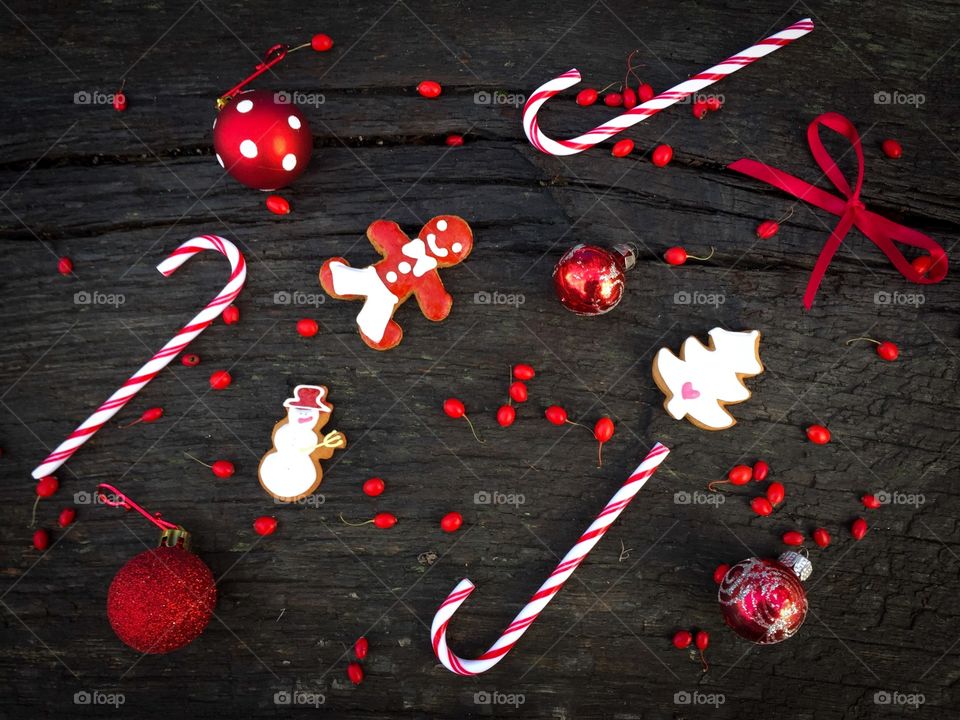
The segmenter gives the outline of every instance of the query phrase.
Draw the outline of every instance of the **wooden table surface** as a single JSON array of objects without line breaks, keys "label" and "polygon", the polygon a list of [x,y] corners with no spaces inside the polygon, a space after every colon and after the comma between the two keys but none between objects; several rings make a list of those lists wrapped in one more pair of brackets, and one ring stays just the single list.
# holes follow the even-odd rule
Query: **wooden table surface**
[{"label": "wooden table surface", "polygon": [[[0,540],[3,552],[0,716],[7,717],[266,717],[320,714],[339,717],[750,718],[950,717],[958,709],[960,553],[957,282],[913,286],[856,230],[843,242],[810,313],[801,308],[802,288],[837,218],[724,168],[739,157],[758,158],[833,191],[810,158],[805,131],[812,118],[829,109],[848,115],[864,137],[864,201],[871,209],[935,237],[949,253],[960,238],[956,2],[528,2],[258,3],[216,2],[67,4],[2,2],[0,182],[0,315],[5,335],[0,351]],[[659,91],[807,15],[816,31],[718,85],[726,106],[699,123],[680,105],[629,131],[639,151],[618,160],[605,148],[562,159],[535,152],[519,127],[522,101],[537,85],[574,66],[594,88],[621,79],[626,54],[637,47],[641,76]],[[393,218],[413,233],[434,214],[468,218],[477,240],[469,261],[442,274],[456,301],[447,322],[431,324],[409,302],[397,315],[407,334],[398,349],[381,354],[364,347],[355,331],[356,304],[325,300],[316,278],[323,259],[339,254],[362,266],[376,257],[363,232],[374,218]],[[106,589],[122,564],[157,541],[154,529],[135,515],[88,504],[89,491],[106,481],[193,532],[197,551],[219,579],[216,616],[200,639],[174,655],[142,656],[120,643],[105,618]],[[295,209],[288,217],[267,214],[261,195],[226,177],[212,156],[213,99],[248,73],[267,46],[301,42],[317,31],[336,39],[331,53],[293,55],[257,86],[304,93],[315,146],[310,168],[285,194]],[[32,468],[223,285],[227,264],[208,253],[165,280],[154,266],[182,241],[204,232],[235,240],[250,264],[239,325],[214,324],[190,348],[204,359],[196,369],[174,362],[58,473],[62,489],[37,512],[55,542],[44,555],[31,548]],[[452,647],[468,658],[485,651],[656,439],[673,448],[669,459],[510,655],[477,679],[456,677],[436,663],[427,633],[434,610],[458,579],[468,575],[479,587],[451,624]],[[713,434],[667,417],[649,368],[653,352],[715,327],[761,330],[765,372],[752,380],[735,428]],[[826,551],[811,544],[810,614],[798,635],[779,646],[755,647],[722,627],[711,573],[718,563],[779,553],[781,532],[823,526],[835,537]],[[350,449],[325,464],[321,505],[276,506],[259,487],[255,469],[292,387],[299,383],[325,383]],[[575,242],[636,244],[641,252],[621,305],[604,317],[580,319],[559,306],[549,284],[556,259]],[[758,518],[747,506],[757,487],[731,490],[722,504],[683,501],[736,463],[766,458],[788,497],[774,517]],[[544,108],[541,125],[554,137],[573,136],[611,115],[607,107],[578,108],[569,93]],[[515,426],[501,431],[492,416],[505,397],[508,365],[521,360],[538,368]],[[581,428],[546,424],[542,408],[557,402],[586,423],[608,414],[618,426],[598,470],[594,440]],[[680,626],[710,630],[709,672],[669,640]],[[892,500],[869,515],[869,535],[855,544],[846,529],[870,490]],[[709,262],[670,269],[659,256],[673,244],[717,253]],[[362,686],[347,682],[348,647],[361,634],[371,641]],[[486,444],[439,411],[450,394],[463,399]],[[881,361],[867,344],[844,344],[861,335],[894,340],[903,350],[895,364]],[[184,454],[235,460],[237,475],[220,481]],[[401,519],[390,531],[342,525],[380,511]],[[835,440],[824,448],[806,443],[802,428],[815,421],[830,426]],[[794,212],[776,238],[757,242],[754,227]],[[658,170],[647,154],[658,141],[674,146],[674,161]],[[280,519],[276,535],[259,539],[250,523],[264,513]],[[229,367],[235,383],[223,393],[208,390],[209,372]],[[156,424],[115,429],[157,404],[166,412]],[[130,108],[120,115],[102,100],[123,81]],[[448,536],[437,523],[451,509],[464,513],[464,529]],[[85,500],[68,532],[55,529],[59,509]],[[439,100],[422,100],[413,88],[429,77],[445,87]],[[375,500],[360,493],[361,481],[383,476],[388,491]],[[298,337],[294,322],[309,315],[322,325],[315,339]],[[888,136],[904,144],[903,159],[886,160],[878,146]],[[62,254],[76,264],[69,278],[55,272]],[[465,133],[465,147],[445,147],[448,132]],[[828,140],[836,157],[850,146]]]}]

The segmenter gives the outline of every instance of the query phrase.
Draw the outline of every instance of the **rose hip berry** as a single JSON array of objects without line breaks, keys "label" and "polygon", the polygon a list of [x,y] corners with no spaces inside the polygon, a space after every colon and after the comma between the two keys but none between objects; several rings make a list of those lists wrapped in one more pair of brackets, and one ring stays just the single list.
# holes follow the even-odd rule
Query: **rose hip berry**
[{"label": "rose hip berry", "polygon": [[753,480],[757,482],[762,482],[768,477],[769,471],[769,464],[763,460],[757,460],[753,466]]},{"label": "rose hip berry", "polygon": [[806,430],[806,434],[808,438],[813,444],[824,445],[830,442],[831,436],[830,431],[825,427],[818,424],[810,425]]},{"label": "rose hip berry", "polygon": [[267,536],[273,534],[276,530],[278,522],[275,518],[267,516],[261,516],[256,518],[253,524],[253,528],[256,533],[261,536]]},{"label": "rose hip berry", "polygon": [[635,145],[633,140],[629,139],[623,139],[616,142],[612,148],[611,153],[614,157],[622,158],[627,156],[633,152]]},{"label": "rose hip berry", "polygon": [[821,527],[814,530],[813,534],[812,534],[814,542],[821,548],[825,548],[830,545],[831,539],[830,534],[826,529]]},{"label": "rose hip berry", "polygon": [[598,100],[598,91],[592,88],[585,88],[578,93],[576,97],[576,103],[583,107],[591,106]]},{"label": "rose hip berry", "polygon": [[891,139],[885,139],[881,146],[882,150],[887,157],[893,159],[898,159],[902,157],[903,150],[901,144],[895,140]]},{"label": "rose hip berry", "polygon": [[444,532],[451,533],[457,531],[462,526],[463,518],[459,512],[451,512],[442,517],[440,524],[441,528]]},{"label": "rose hip berry", "polygon": [[502,405],[497,409],[496,420],[501,427],[508,427],[513,424],[516,418],[516,409],[511,405]]},{"label": "rose hip berry", "polygon": [[851,525],[851,534],[854,539],[858,541],[864,537],[868,529],[867,522],[862,518],[856,518]]},{"label": "rose hip berry", "polygon": [[365,481],[362,486],[362,490],[367,496],[374,497],[381,495],[384,491],[385,487],[384,481],[378,477],[373,477]]},{"label": "rose hip berry", "polygon": [[678,649],[685,649],[691,645],[693,638],[690,632],[685,630],[680,630],[675,633],[672,639],[672,644]]},{"label": "rose hip berry", "polygon": [[181,356],[181,363],[185,366],[190,367],[194,367],[198,365],[201,361],[200,356],[196,354],[191,353]]},{"label": "rose hip berry", "polygon": [[315,320],[308,318],[303,318],[298,320],[296,326],[296,330],[299,335],[303,337],[314,337],[319,331],[319,325]]},{"label": "rose hip berry", "polygon": [[773,506],[776,506],[783,502],[785,495],[785,488],[780,482],[771,482],[767,488],[766,493],[766,497]]},{"label": "rose hip berry", "polygon": [[665,167],[671,160],[673,156],[673,150],[668,144],[661,144],[656,147],[652,153],[651,160],[654,165],[658,167]]},{"label": "rose hip berry", "polygon": [[773,507],[769,500],[761,495],[752,499],[750,503],[751,507],[755,513],[761,516],[769,516],[773,511]]},{"label": "rose hip berry", "polygon": [[236,324],[240,319],[240,310],[234,305],[229,305],[223,310],[222,317],[225,324],[229,325]]},{"label": "rose hip berry", "polygon": [[521,363],[513,366],[513,377],[522,381],[528,381],[534,378],[535,374],[535,371],[532,365]]},{"label": "rose hip berry", "polygon": [[417,91],[420,95],[426,98],[431,99],[439,97],[442,91],[441,85],[437,82],[430,80],[424,80],[418,84]]},{"label": "rose hip berry", "polygon": [[800,531],[787,531],[782,536],[782,541],[786,544],[792,546],[801,546],[805,541],[805,537]]},{"label": "rose hip berry", "polygon": [[211,375],[209,381],[211,388],[218,390],[226,389],[232,382],[232,378],[229,372],[222,370],[216,370]]},{"label": "rose hip berry", "polygon": [[730,564],[724,563],[717,566],[714,571],[713,575],[713,579],[715,583],[720,584],[726,575],[730,568]]}]

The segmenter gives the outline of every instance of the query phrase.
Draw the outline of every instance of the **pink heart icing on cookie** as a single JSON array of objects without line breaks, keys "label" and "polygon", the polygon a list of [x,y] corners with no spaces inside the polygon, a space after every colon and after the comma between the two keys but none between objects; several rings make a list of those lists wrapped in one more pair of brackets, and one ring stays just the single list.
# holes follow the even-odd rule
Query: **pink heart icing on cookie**
[{"label": "pink heart icing on cookie", "polygon": [[691,400],[699,397],[701,393],[694,388],[692,383],[688,381],[682,385],[681,394],[683,399]]}]

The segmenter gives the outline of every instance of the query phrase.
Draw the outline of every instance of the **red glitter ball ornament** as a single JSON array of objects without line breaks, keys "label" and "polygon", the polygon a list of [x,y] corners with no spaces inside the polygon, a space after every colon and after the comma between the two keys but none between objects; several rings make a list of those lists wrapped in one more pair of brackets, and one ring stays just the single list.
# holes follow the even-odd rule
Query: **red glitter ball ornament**
[{"label": "red glitter ball ornament", "polygon": [[301,175],[308,165],[312,151],[312,136],[307,121],[288,93],[265,90],[253,90],[239,93],[229,101],[219,113],[214,123],[214,146],[217,160],[234,179],[251,188],[262,190],[274,190],[288,185]]},{"label": "red glitter ball ornament", "polygon": [[579,315],[592,316],[603,314],[613,309],[621,300],[625,285],[624,274],[636,263],[636,251],[627,245],[619,245],[611,249],[585,244],[578,244],[566,252],[559,260],[553,272],[554,289],[560,301],[566,308]]},{"label": "red glitter ball ornament", "polygon": [[806,592],[802,583],[812,573],[812,563],[803,555],[789,550],[776,559],[748,558],[731,567],[723,578],[718,593],[718,597],[724,621],[738,635],[757,644],[764,645],[777,643],[792,637],[804,622],[808,606]]},{"label": "red glitter ball ornament", "polygon": [[115,576],[109,588],[107,603],[107,616],[114,631],[125,644],[139,652],[149,654],[164,654],[186,646],[204,631],[212,615],[217,595],[214,577],[210,569],[198,556],[179,546],[163,546],[145,551],[132,558]]}]

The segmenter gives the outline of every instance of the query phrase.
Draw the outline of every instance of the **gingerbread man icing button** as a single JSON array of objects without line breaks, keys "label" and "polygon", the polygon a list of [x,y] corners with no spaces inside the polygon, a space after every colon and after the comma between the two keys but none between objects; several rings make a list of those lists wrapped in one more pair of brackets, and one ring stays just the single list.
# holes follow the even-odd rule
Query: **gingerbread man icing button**
[{"label": "gingerbread man icing button", "polygon": [[319,274],[321,287],[333,298],[345,300],[363,300],[363,306],[357,316],[357,323],[361,337],[369,347],[379,350],[388,350],[400,343],[404,331],[392,318],[398,307],[414,295],[423,315],[431,321],[440,321],[446,318],[452,308],[453,298],[446,292],[438,270],[460,264],[473,249],[473,235],[468,223],[458,216],[445,215],[432,218],[421,230],[417,237],[410,239],[395,222],[380,220],[374,222],[367,229],[367,238],[383,259],[365,268],[353,268],[346,259],[338,257],[330,258],[323,265]]}]

